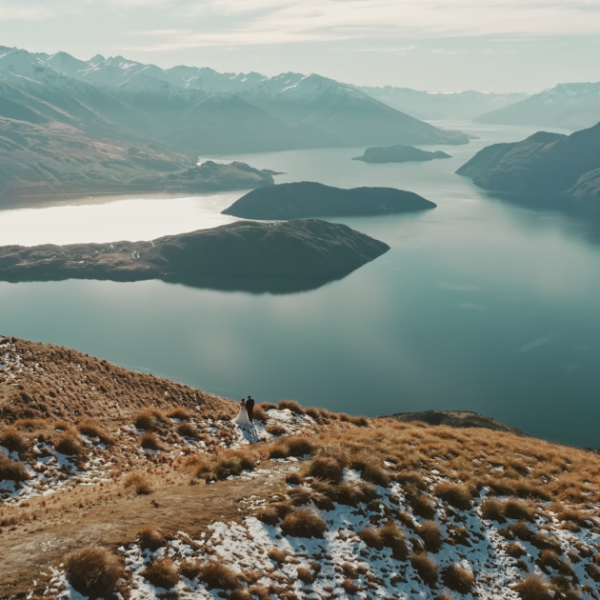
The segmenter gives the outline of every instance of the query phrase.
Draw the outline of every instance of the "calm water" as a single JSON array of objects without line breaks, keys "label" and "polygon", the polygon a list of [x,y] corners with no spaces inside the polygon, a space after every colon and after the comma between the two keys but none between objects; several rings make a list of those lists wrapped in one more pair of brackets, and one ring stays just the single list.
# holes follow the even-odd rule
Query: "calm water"
[{"label": "calm water", "polygon": [[[445,148],[454,158],[418,164],[372,165],[349,160],[364,148],[257,154],[239,158],[254,166],[286,172],[277,181],[311,180],[339,186],[386,185],[413,190],[440,205],[421,215],[342,219],[345,223],[388,243],[392,251],[342,280],[309,292],[285,295],[224,292],[153,282],[127,283],[72,281],[54,283],[0,284],[0,333],[70,346],[136,370],[149,371],[236,399],[249,393],[261,400],[296,399],[304,404],[369,415],[436,408],[475,410],[543,438],[599,447],[600,391],[600,249],[583,224],[558,214],[532,212],[492,199],[453,172],[480,148],[493,142],[520,140],[534,130],[453,124],[482,137],[467,146]],[[59,205],[41,209],[0,212],[1,244],[145,239],[232,221],[217,213],[242,194],[232,193],[195,198],[85,199],[76,206]]]}]

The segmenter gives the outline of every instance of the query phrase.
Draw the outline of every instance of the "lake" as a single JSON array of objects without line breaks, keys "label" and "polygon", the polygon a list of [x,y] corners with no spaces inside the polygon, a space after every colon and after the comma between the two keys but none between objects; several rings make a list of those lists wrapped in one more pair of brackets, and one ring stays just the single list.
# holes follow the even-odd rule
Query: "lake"
[{"label": "lake", "polygon": [[[132,283],[82,281],[0,284],[0,333],[72,347],[132,369],[168,377],[235,400],[251,393],[259,402],[287,399],[349,413],[372,415],[430,409],[474,410],[539,437],[584,446],[600,446],[598,435],[600,375],[600,246],[585,224],[557,213],[532,211],[492,198],[453,172],[482,147],[498,141],[519,141],[535,129],[445,122],[443,126],[467,131],[481,137],[466,146],[443,147],[453,158],[422,163],[376,165],[350,160],[365,148],[280,152],[227,157],[286,173],[275,178],[277,182],[308,180],[344,187],[367,185],[391,186],[414,191],[438,204],[438,209],[414,215],[336,219],[391,245],[391,251],[343,279],[311,291],[291,294],[257,294],[200,289],[156,281]],[[235,220],[218,213],[243,194],[238,192],[182,198],[164,196],[87,198],[50,204],[42,208],[0,211],[1,245],[150,239],[162,235],[215,226]]]}]

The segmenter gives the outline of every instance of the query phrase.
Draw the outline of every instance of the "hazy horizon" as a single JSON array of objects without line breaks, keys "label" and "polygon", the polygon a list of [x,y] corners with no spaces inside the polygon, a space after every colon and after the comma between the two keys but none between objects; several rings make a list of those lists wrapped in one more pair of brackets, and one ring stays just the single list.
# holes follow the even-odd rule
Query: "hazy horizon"
[{"label": "hazy horizon", "polygon": [[550,5],[539,0],[524,4],[511,0],[487,8],[464,0],[448,0],[439,5],[430,0],[398,4],[387,0],[310,0],[298,6],[288,0],[207,0],[200,2],[185,0],[58,1],[51,6],[35,1],[0,0],[0,22],[4,25],[3,44],[51,54],[62,50],[85,61],[97,54],[108,56],[122,55],[130,59],[167,68],[182,64],[228,72],[257,71],[269,76],[288,71],[319,74],[356,85],[384,86],[389,85],[438,92],[451,92],[467,90],[535,93],[558,83],[600,81],[600,69],[595,58],[600,52],[600,0],[557,1]]}]

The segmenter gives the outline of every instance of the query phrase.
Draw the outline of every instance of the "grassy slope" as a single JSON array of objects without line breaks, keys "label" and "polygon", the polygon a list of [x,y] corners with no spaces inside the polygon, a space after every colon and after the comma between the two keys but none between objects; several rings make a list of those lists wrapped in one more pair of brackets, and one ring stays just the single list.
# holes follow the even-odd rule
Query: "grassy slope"
[{"label": "grassy slope", "polygon": [[[363,420],[316,409],[304,411],[292,403],[261,407],[257,432],[263,443],[248,446],[249,433],[231,425],[234,403],[149,375],[132,373],[70,350],[15,339],[0,342],[3,380],[0,384],[0,443],[14,448],[4,466],[23,462],[31,478],[19,484],[0,482],[0,597],[33,590],[33,597],[77,597],[71,585],[81,558],[64,563],[66,554],[88,545],[102,546],[116,557],[117,586],[126,598],[155,598],[171,586],[181,598],[324,598],[345,597],[376,598],[600,598],[600,546],[600,456],[512,434],[475,428],[463,430],[383,419]],[[159,450],[141,450],[141,443]]]}]

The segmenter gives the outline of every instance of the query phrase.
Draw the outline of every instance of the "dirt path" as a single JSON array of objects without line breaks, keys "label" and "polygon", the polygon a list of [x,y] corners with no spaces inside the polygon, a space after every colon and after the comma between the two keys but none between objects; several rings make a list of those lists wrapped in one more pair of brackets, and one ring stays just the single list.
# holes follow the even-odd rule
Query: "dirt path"
[{"label": "dirt path", "polygon": [[284,490],[284,473],[295,467],[293,463],[274,463],[266,462],[255,476],[210,484],[191,485],[186,483],[165,486],[148,496],[126,496],[86,509],[72,509],[67,513],[0,532],[0,599],[25,597],[25,592],[35,587],[37,593],[42,593],[50,577],[50,567],[57,567],[69,552],[87,545],[98,545],[116,549],[119,545],[133,541],[141,527],[151,523],[158,527],[167,535],[181,530],[190,531],[205,529],[212,521],[229,521],[242,518],[252,510],[247,500],[252,496],[270,498]]}]

